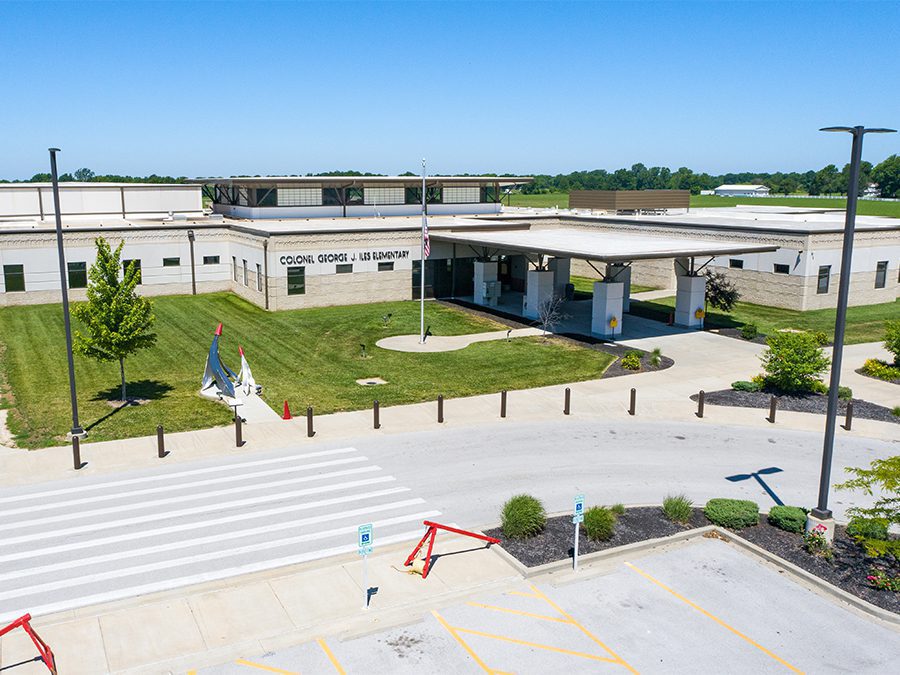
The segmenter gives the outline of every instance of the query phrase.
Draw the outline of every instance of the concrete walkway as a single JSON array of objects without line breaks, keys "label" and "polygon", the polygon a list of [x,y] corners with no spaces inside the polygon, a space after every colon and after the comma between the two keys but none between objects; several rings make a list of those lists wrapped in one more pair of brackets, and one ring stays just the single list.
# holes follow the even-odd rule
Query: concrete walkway
[{"label": "concrete walkway", "polygon": [[430,353],[460,350],[474,343],[512,338],[544,335],[543,331],[537,328],[522,328],[453,336],[429,336],[423,344],[419,342],[419,335],[401,335],[384,338],[377,342],[376,346],[389,350],[405,352]]}]

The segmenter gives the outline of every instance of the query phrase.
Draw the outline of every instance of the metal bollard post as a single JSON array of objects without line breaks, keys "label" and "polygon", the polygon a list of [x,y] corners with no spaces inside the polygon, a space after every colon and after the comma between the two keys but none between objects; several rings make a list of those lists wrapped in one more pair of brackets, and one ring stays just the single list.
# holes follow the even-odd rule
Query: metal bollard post
[{"label": "metal bollard post", "polygon": [[234,418],[235,424],[235,437],[236,447],[241,447],[244,443],[242,437],[242,420],[241,415],[236,413]]},{"label": "metal bollard post", "polygon": [[73,451],[73,462],[75,470],[80,470],[83,465],[81,460],[80,451],[80,439],[77,435],[72,437]]},{"label": "metal bollard post", "polygon": [[507,391],[502,389],[501,394],[501,400],[500,417],[505,419],[507,410]]},{"label": "metal bollard post", "polygon": [[306,414],[307,422],[307,436],[311,438],[315,435],[313,424],[313,410],[312,406],[308,406]]},{"label": "metal bollard post", "polygon": [[769,417],[767,418],[770,423],[774,424],[775,420],[777,405],[777,397],[774,395],[772,395],[770,401]]},{"label": "metal bollard post", "polygon": [[628,411],[629,415],[634,416],[636,413],[636,389],[631,387],[630,394],[630,406]]},{"label": "metal bollard post", "polygon": [[438,423],[444,423],[444,398],[442,394],[439,394],[437,400],[437,419]]},{"label": "metal bollard post", "polygon": [[853,401],[848,401],[846,409],[846,412],[844,428],[846,431],[850,431],[852,423],[853,415]]},{"label": "metal bollard post", "polygon": [[704,414],[705,400],[705,392],[700,389],[698,397],[698,409],[696,414],[698,418],[703,418]]},{"label": "metal bollard post", "polygon": [[571,393],[570,388],[565,388],[564,403],[564,415],[570,415]]},{"label": "metal bollard post", "polygon": [[157,425],[157,434],[158,456],[160,458],[164,458],[168,454],[165,449],[164,430],[162,425]]},{"label": "metal bollard post", "polygon": [[379,404],[378,400],[374,400],[373,405],[373,415],[374,419],[373,424],[375,430],[380,429],[380,411]]}]

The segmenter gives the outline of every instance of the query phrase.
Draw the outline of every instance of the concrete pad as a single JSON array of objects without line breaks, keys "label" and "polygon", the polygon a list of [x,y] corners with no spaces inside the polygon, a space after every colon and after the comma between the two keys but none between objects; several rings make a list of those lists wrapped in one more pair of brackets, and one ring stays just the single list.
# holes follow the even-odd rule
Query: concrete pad
[{"label": "concrete pad", "polygon": [[173,659],[206,650],[206,645],[189,604],[186,600],[171,600],[128,609],[101,616],[99,620],[106,650],[109,669],[114,671],[141,666],[168,659]]},{"label": "concrete pad", "polygon": [[[57,662],[58,671],[67,675],[95,675],[109,670],[105,653],[103,637],[97,619],[86,619],[45,626],[38,621],[32,621],[32,626],[39,635],[52,649]],[[38,653],[32,641],[23,630],[19,629],[0,640],[0,669],[6,668],[14,664],[33,659]],[[39,661],[19,666],[9,672],[15,675],[46,675],[48,671],[44,664]]]},{"label": "concrete pad", "polygon": [[362,605],[362,592],[358,585],[354,583],[340,565],[296,574],[271,580],[269,584],[292,622],[298,627],[304,626],[346,614]]},{"label": "concrete pad", "polygon": [[433,554],[432,568],[426,581],[430,581],[433,576],[440,579],[451,589],[472,586],[507,578],[511,579],[518,578],[518,573],[494,551],[487,548],[487,543],[472,538],[452,538],[442,539],[439,531]]},{"label": "concrete pad", "polygon": [[[440,578],[430,576],[426,579],[408,573],[408,569],[403,566],[406,554],[396,554],[390,558],[382,557],[370,557],[368,561],[368,588],[378,590],[370,596],[369,607],[383,609],[389,607],[427,599],[451,590]],[[359,605],[362,609],[363,598],[363,579],[362,560],[347,563],[342,566],[348,576],[358,587]]]},{"label": "concrete pad", "polygon": [[292,629],[293,623],[273,590],[267,582],[258,582],[198,596],[190,599],[190,605],[206,644],[212,648]]}]

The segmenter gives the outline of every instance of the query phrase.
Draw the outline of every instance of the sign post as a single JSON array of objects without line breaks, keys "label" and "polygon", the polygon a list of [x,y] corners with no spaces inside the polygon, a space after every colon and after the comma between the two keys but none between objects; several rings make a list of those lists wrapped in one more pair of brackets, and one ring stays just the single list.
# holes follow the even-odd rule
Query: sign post
[{"label": "sign post", "polygon": [[574,542],[573,571],[577,571],[578,567],[579,533],[580,527],[580,523],[584,521],[584,494],[579,494],[575,496],[574,503],[574,515],[572,521],[575,525]]},{"label": "sign post", "polygon": [[374,540],[372,524],[365,524],[358,527],[358,551],[359,555],[363,556],[363,577],[364,599],[364,609],[367,609],[369,605],[369,590],[367,574],[367,557],[372,552]]}]

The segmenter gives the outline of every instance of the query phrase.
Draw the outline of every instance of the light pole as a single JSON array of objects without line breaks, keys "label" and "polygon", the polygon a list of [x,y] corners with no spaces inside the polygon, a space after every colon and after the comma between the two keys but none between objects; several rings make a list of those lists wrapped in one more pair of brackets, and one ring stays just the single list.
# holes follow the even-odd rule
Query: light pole
[{"label": "light pole", "polygon": [[188,230],[187,235],[189,240],[190,250],[191,275],[192,279],[192,296],[197,294],[196,284],[195,261],[194,249],[195,235],[194,230]]},{"label": "light pole", "polygon": [[850,283],[851,265],[863,137],[867,133],[890,133],[896,130],[880,128],[867,129],[862,126],[849,127],[828,127],[819,130],[830,132],[846,132],[852,135],[852,142],[850,170],[840,273],[829,391],[827,406],[823,453],[817,507],[811,510],[807,522],[807,531],[822,523],[826,529],[825,536],[830,542],[834,532],[832,513],[828,508],[828,501],[833,453],[835,428],[837,423],[837,409],[843,346]]},{"label": "light pole", "polygon": [[63,242],[60,199],[56,155],[60,150],[56,148],[50,148],[51,177],[54,202],[59,268],[65,329],[72,416],[72,427],[70,433],[73,445],[73,464],[76,471],[83,467],[80,457],[80,440],[87,435],[79,424],[71,329],[68,298],[67,273]]}]

